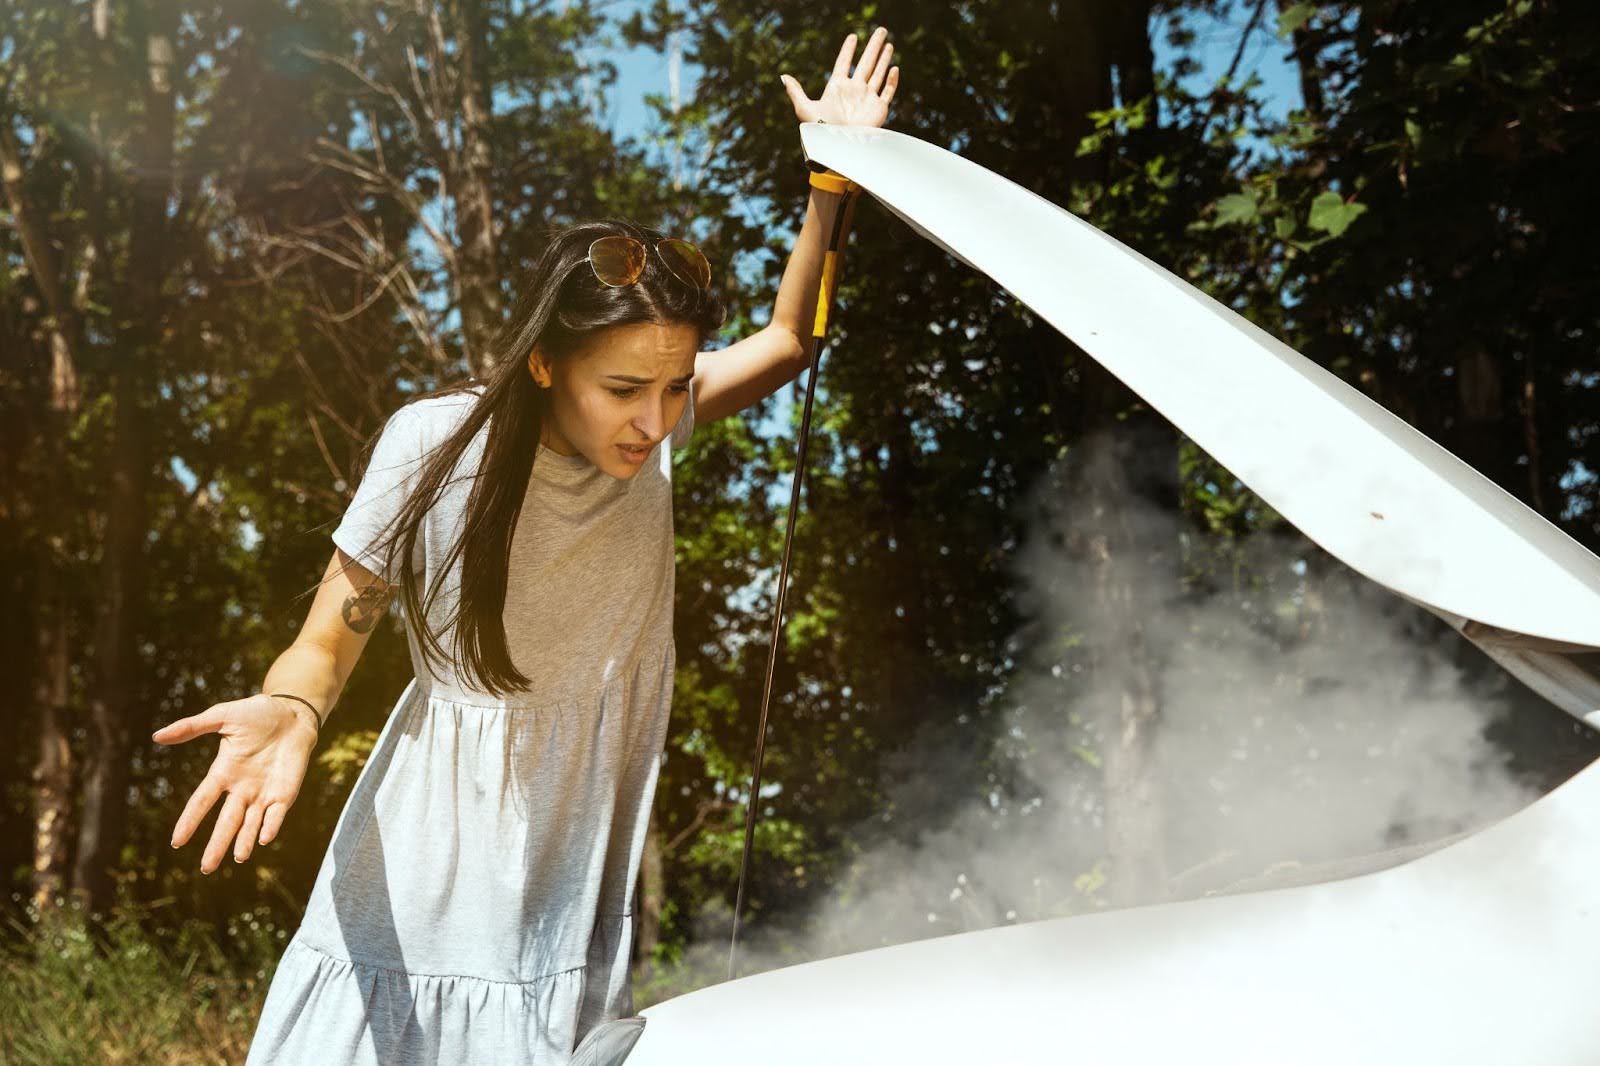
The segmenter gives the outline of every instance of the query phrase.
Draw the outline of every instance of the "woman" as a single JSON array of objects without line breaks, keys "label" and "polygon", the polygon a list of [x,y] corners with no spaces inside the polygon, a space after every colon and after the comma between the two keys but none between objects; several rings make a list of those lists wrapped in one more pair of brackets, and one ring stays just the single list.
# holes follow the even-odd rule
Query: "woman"
[{"label": "woman", "polygon": [[[807,368],[825,244],[841,196],[815,187],[767,328],[719,352],[697,352],[724,321],[707,262],[692,246],[618,219],[581,224],[556,235],[534,266],[490,378],[409,402],[384,427],[355,496],[332,537],[337,547],[299,637],[270,668],[261,694],[216,705],[153,734],[163,744],[220,733],[219,755],[175,825],[173,847],[186,843],[219,797],[228,793],[200,865],[210,874],[230,847],[237,863],[276,837],[298,792],[319,731],[387,603],[402,598],[415,676],[388,720],[342,811],[300,925],[274,973],[248,1063],[563,1062],[596,1023],[633,1013],[629,972],[633,893],[665,736],[674,676],[671,452],[685,445],[694,425],[735,413],[770,394]],[[880,26],[851,74],[856,36],[847,36],[821,99],[812,102],[789,76],[782,76],[799,120],[882,126],[899,78]]]}]

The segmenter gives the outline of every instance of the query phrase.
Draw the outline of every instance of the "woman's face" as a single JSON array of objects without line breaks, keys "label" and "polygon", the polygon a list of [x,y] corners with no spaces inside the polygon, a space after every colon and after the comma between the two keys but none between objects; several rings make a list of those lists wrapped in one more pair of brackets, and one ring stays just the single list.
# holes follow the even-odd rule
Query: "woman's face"
[{"label": "woman's face", "polygon": [[[538,383],[549,382],[550,406],[541,443],[561,455],[584,455],[596,466],[618,478],[630,478],[642,468],[650,452],[666,437],[684,410],[699,337],[694,327],[684,324],[662,325],[645,322],[607,328],[596,335],[585,348],[551,367],[537,346],[529,358],[529,369]],[[638,446],[632,453],[624,446]]]}]

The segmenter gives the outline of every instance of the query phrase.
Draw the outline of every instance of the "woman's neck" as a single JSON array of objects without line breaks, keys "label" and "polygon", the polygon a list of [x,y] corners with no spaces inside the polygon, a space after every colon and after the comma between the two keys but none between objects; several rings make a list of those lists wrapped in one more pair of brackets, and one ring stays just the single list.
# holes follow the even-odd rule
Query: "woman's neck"
[{"label": "woman's neck", "polygon": [[569,457],[577,456],[579,452],[546,422],[541,432],[541,446],[548,449],[557,454]]}]

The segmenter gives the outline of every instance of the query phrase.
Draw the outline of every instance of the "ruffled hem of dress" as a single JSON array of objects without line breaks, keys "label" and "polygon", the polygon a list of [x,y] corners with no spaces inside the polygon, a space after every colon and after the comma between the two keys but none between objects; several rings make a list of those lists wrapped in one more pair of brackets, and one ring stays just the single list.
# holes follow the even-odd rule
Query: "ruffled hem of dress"
[{"label": "ruffled hem of dress", "polygon": [[544,1066],[567,1063],[574,1045],[578,1013],[583,999],[587,966],[581,965],[524,982],[504,981],[468,975],[413,973],[368,962],[337,957],[312,946],[297,935],[289,940],[275,973],[246,1060],[247,1066],[283,1066],[347,1064],[386,1066],[396,1063],[528,1063]]}]

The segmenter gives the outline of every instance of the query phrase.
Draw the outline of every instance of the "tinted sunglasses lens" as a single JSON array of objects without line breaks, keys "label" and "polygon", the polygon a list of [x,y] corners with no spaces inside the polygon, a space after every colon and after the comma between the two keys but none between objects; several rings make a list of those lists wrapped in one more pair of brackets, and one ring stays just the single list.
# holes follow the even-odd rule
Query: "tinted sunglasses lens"
[{"label": "tinted sunglasses lens", "polygon": [[596,275],[603,283],[612,286],[626,285],[636,280],[642,271],[644,263],[644,246],[636,240],[623,236],[599,238],[590,247],[590,261]]},{"label": "tinted sunglasses lens", "polygon": [[677,239],[664,239],[657,246],[660,255],[670,270],[683,281],[700,288],[708,288],[710,280],[710,266],[703,254],[693,244]]}]

